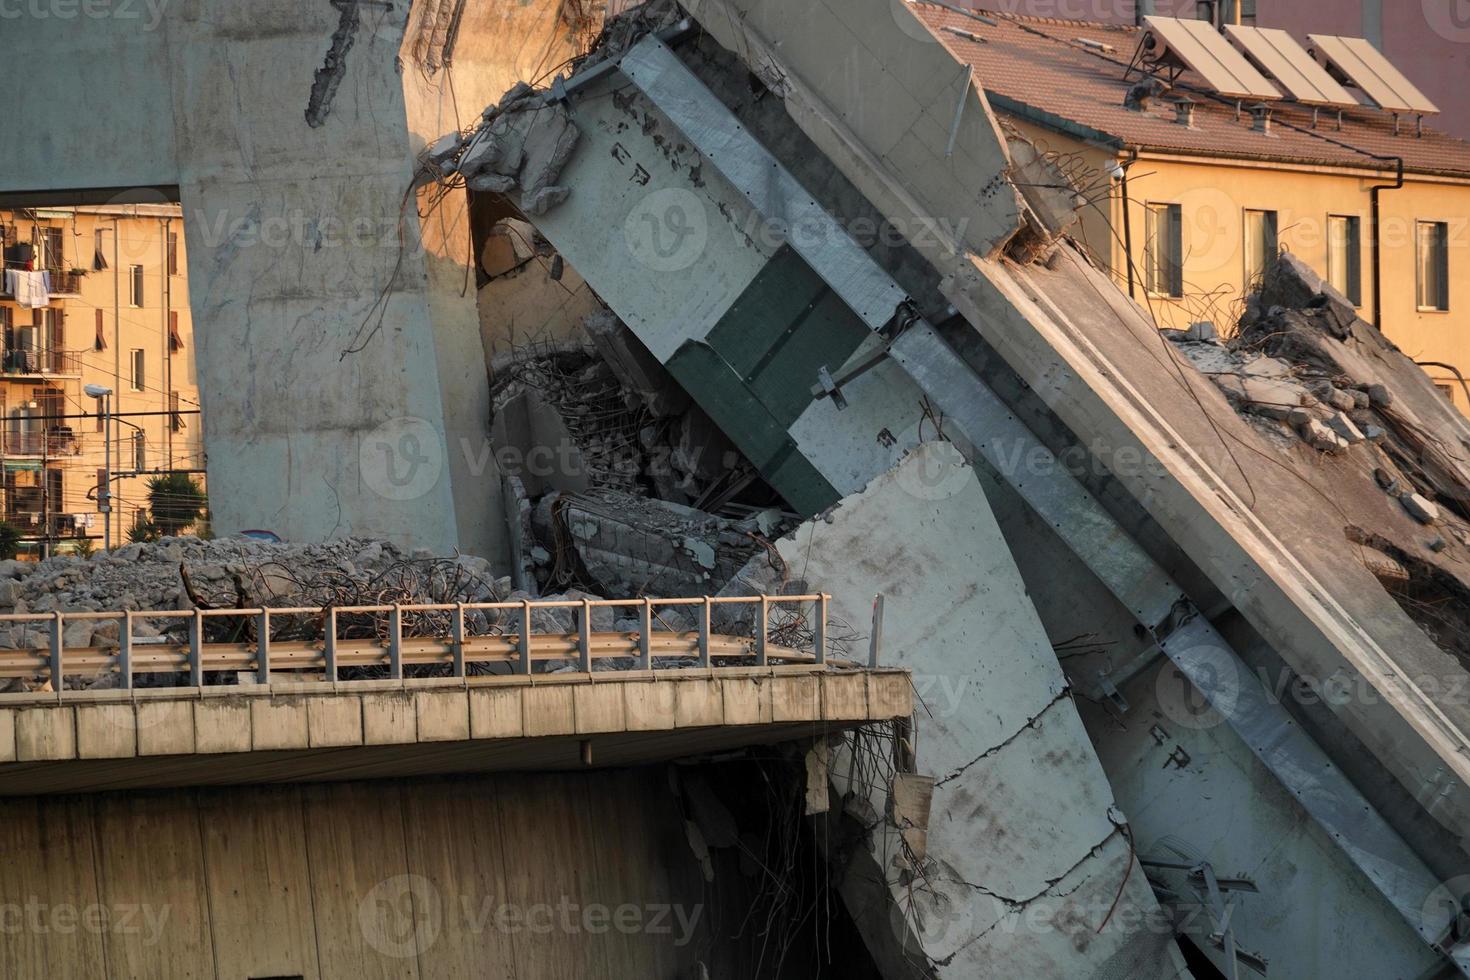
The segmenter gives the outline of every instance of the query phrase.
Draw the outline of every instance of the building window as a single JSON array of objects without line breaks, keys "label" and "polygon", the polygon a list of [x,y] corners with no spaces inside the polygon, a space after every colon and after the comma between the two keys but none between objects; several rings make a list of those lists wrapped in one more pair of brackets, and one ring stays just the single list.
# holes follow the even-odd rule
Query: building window
[{"label": "building window", "polygon": [[94,311],[95,327],[94,350],[98,352],[107,350],[107,343],[104,322],[104,311],[100,308]]},{"label": "building window", "polygon": [[146,439],[143,432],[139,431],[134,433],[133,438],[134,460],[134,471],[140,473],[145,472],[147,468]]},{"label": "building window", "polygon": [[1145,246],[1146,286],[1150,293],[1172,297],[1183,297],[1182,259],[1183,255],[1182,226],[1182,208],[1176,204],[1147,204],[1146,209],[1146,237]]},{"label": "building window", "polygon": [[143,266],[134,264],[130,268],[130,297],[129,302],[132,307],[142,307],[144,303],[144,279]]},{"label": "building window", "polygon": [[1447,311],[1449,307],[1448,224],[1443,222],[1417,222],[1417,306],[1422,311]]},{"label": "building window", "polygon": [[104,400],[105,396],[97,396],[94,398],[95,418],[95,431],[100,432],[105,431],[104,418]]},{"label": "building window", "polygon": [[93,267],[94,271],[100,271],[109,268],[104,241],[104,235],[107,229],[99,228],[94,229],[94,248]]},{"label": "building window", "polygon": [[36,262],[34,267],[59,272],[64,268],[62,249],[63,233],[62,228],[39,227],[35,229]]},{"label": "building window", "polygon": [[1447,383],[1440,383],[1436,382],[1435,387],[1446,400],[1454,402],[1454,389],[1452,385]]},{"label": "building window", "polygon": [[177,311],[169,311],[168,316],[169,346],[169,354],[175,353],[183,348],[183,342],[179,330],[179,315]]},{"label": "building window", "polygon": [[178,259],[178,234],[170,232],[167,236],[167,259],[166,263],[168,275],[175,276],[179,274]]},{"label": "building window", "polygon": [[1245,210],[1244,221],[1245,287],[1249,292],[1258,288],[1265,272],[1277,257],[1279,249],[1278,236],[1278,213],[1274,211]]},{"label": "building window", "polygon": [[182,419],[180,414],[180,397],[178,391],[171,391],[169,394],[170,427],[172,432],[180,432],[183,427]]},{"label": "building window", "polygon": [[1328,282],[1357,306],[1362,306],[1361,273],[1361,218],[1354,216],[1330,215],[1328,219]]},{"label": "building window", "polygon": [[130,354],[131,360],[131,375],[130,379],[132,391],[144,391],[146,381],[145,366],[145,351],[141,349],[132,349]]}]

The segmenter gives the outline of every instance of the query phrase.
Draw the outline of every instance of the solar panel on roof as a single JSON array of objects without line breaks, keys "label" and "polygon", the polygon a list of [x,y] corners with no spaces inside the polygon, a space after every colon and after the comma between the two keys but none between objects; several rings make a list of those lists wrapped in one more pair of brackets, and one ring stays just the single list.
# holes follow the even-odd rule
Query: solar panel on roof
[{"label": "solar panel on roof", "polygon": [[1146,52],[1151,61],[1169,60],[1171,56],[1200,75],[1220,94],[1236,98],[1275,100],[1282,97],[1280,92],[1206,21],[1149,16],[1144,19],[1150,34],[1145,43],[1152,43],[1153,49]]},{"label": "solar panel on roof", "polygon": [[1241,45],[1247,58],[1266,73],[1295,99],[1304,104],[1339,107],[1356,107],[1359,103],[1284,30],[1231,25],[1227,29],[1231,37]]},{"label": "solar panel on roof", "polygon": [[1431,101],[1400,72],[1367,39],[1313,34],[1308,37],[1328,65],[1365,93],[1381,108],[1388,111],[1423,114],[1440,112],[1438,107]]}]

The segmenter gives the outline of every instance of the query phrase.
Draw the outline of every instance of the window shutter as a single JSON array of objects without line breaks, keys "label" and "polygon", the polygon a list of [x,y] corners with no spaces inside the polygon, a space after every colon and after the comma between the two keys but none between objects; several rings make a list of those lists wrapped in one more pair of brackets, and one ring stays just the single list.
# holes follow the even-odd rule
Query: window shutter
[{"label": "window shutter", "polygon": [[59,351],[65,348],[64,338],[65,334],[65,310],[59,308],[54,311],[53,324],[53,335],[50,342],[53,351]]},{"label": "window shutter", "polygon": [[104,324],[104,316],[103,312],[100,308],[95,311],[95,326],[96,332],[94,346],[95,351],[105,351],[107,347]]},{"label": "window shutter", "polygon": [[179,316],[177,311],[169,311],[169,336],[170,352],[176,352],[182,349],[183,345],[181,337],[179,333]]}]

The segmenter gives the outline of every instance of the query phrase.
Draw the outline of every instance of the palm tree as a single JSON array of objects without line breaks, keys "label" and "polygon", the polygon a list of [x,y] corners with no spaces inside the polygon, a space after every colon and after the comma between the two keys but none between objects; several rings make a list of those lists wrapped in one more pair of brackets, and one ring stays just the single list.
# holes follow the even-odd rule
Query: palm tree
[{"label": "palm tree", "polygon": [[203,514],[207,501],[206,495],[200,485],[186,473],[169,473],[149,479],[148,490],[152,524],[163,536],[175,536],[195,523]]}]

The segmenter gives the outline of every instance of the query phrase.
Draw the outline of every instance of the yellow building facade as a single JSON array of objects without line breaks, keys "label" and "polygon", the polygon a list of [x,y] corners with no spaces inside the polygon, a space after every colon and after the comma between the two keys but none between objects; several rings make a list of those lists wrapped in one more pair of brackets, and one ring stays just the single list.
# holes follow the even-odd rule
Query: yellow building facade
[{"label": "yellow building facade", "polygon": [[[204,455],[181,216],[177,205],[128,205],[0,211],[6,274],[0,285],[0,464],[0,517],[23,532],[22,558],[75,550],[84,538],[101,548],[105,522],[98,503],[98,487],[110,471],[113,500],[112,544],[126,543],[129,528],[149,518],[148,480],[161,473],[185,471],[203,485]],[[104,432],[104,399],[86,394],[89,384],[112,390],[110,432]],[[31,292],[38,281],[50,286],[43,298]]]},{"label": "yellow building facade", "polygon": [[[1275,247],[1301,257],[1354,301],[1363,320],[1376,324],[1410,358],[1422,364],[1443,392],[1465,411],[1470,411],[1470,397],[1455,371],[1470,375],[1470,179],[1408,173],[1399,189],[1395,172],[1168,154],[1105,149],[1014,119],[1017,128],[1041,146],[1082,158],[1087,169],[1105,177],[1116,167],[1126,170],[1126,181],[1113,181],[1107,198],[1079,211],[1079,237],[1137,300],[1150,308],[1161,327],[1182,329],[1206,319],[1228,334],[1238,320],[1260,265],[1258,231],[1275,226]],[[1158,242],[1171,231],[1159,217],[1162,208],[1177,208],[1181,289],[1170,289],[1166,276],[1150,281],[1149,259],[1172,249]],[[1381,240],[1381,320],[1374,284],[1373,186],[1379,186]]]},{"label": "yellow building facade", "polygon": [[[1261,269],[1280,251],[1290,251],[1313,267],[1354,302],[1361,316],[1424,368],[1461,410],[1470,411],[1470,391],[1458,375],[1470,373],[1470,144],[1434,129],[1434,118],[1379,109],[1365,93],[1342,92],[1359,103],[1312,104],[1293,99],[1283,83],[1275,100],[1244,99],[1224,94],[1200,73],[1179,66],[1150,68],[1142,54],[1147,32],[1125,25],[999,14],[977,34],[974,21],[947,7],[919,2],[914,9],[958,60],[971,66],[1004,130],[1031,143],[1062,170],[1077,189],[1075,234],[1163,328],[1184,328],[1208,319],[1224,335],[1234,330]],[[1419,65],[1398,65],[1411,79],[1422,74]]]}]

